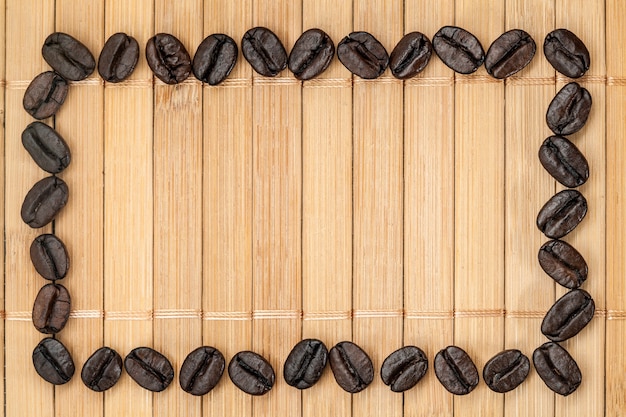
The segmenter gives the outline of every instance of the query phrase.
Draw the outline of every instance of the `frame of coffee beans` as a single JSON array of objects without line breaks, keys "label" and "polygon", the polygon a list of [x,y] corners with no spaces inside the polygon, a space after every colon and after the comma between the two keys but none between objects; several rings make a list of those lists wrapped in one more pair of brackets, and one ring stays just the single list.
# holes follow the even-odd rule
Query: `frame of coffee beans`
[{"label": "frame of coffee beans", "polygon": [[[543,270],[558,283],[571,290],[553,304],[544,317],[540,331],[550,340],[533,351],[532,361],[537,372],[548,388],[564,396],[571,394],[581,385],[582,375],[576,362],[559,343],[578,334],[593,318],[595,308],[593,298],[581,288],[587,278],[588,268],[583,256],[562,238],[576,228],[587,214],[587,201],[576,188],[589,179],[589,166],[584,156],[566,136],[579,131],[586,123],[592,104],[590,93],[576,82],[570,82],[558,92],[548,107],[545,121],[555,135],[546,139],[540,147],[539,158],[546,171],[567,188],[553,196],[538,213],[537,226],[550,240],[540,247],[538,259]],[[433,51],[449,67],[460,74],[471,74],[484,64],[488,74],[501,80],[525,68],[535,56],[536,44],[529,34],[519,29],[507,31],[495,40],[486,52],[473,34],[459,27],[444,26],[434,35],[432,42],[421,32],[406,33],[389,55],[381,43],[369,32],[353,32],[339,42],[336,49],[338,59],[352,74],[365,79],[376,79],[389,67],[394,77],[404,80],[415,76],[427,66]],[[31,260],[37,272],[50,283],[43,286],[36,297],[32,312],[32,322],[37,331],[48,335],[32,350],[33,365],[38,374],[51,384],[66,384],[75,374],[75,364],[69,351],[56,337],[68,321],[71,310],[71,296],[60,282],[71,266],[66,246],[53,232],[36,237],[30,247]],[[237,62],[238,48],[234,40],[226,34],[212,34],[203,40],[192,59],[182,43],[172,34],[159,33],[148,40],[144,55],[154,75],[167,84],[178,84],[193,75],[202,82],[217,86],[227,78]],[[365,390],[375,377],[373,362],[362,348],[350,341],[339,341],[329,351],[321,339],[305,339],[296,344],[284,362],[283,377],[287,384],[297,389],[308,389],[318,381],[329,363],[337,384],[350,394]],[[262,76],[273,77],[288,67],[298,80],[309,80],[326,71],[335,54],[335,46],[331,38],[320,29],[307,29],[295,43],[289,55],[279,38],[267,27],[255,27],[244,33],[241,42],[242,54],[255,71]],[[31,228],[40,228],[51,222],[68,201],[69,188],[59,175],[70,164],[71,154],[66,142],[54,129],[37,120],[24,128],[22,143],[38,166],[51,175],[37,182],[26,195],[21,208],[21,217]],[[67,34],[57,32],[48,36],[42,48],[43,57],[53,70],[35,76],[24,94],[23,107],[34,118],[39,120],[54,116],[67,96],[70,81],[81,81],[96,69],[96,59],[81,42]],[[125,370],[132,379],[145,389],[155,392],[164,391],[174,379],[175,371],[167,357],[149,347],[136,347],[123,358],[114,349],[105,346],[96,350],[82,366],[81,379],[89,389],[100,392],[112,388]],[[219,350],[210,346],[201,346],[188,354],[179,371],[180,386],[186,392],[198,396],[208,393],[219,383],[226,368],[226,360]],[[471,357],[459,346],[446,346],[434,358],[434,373],[445,389],[456,395],[468,395],[479,383],[479,372]],[[589,52],[581,40],[569,30],[557,29],[546,36],[543,47],[546,58],[557,71],[570,78],[579,78],[590,68]],[[380,370],[380,378],[394,392],[403,392],[415,386],[427,373],[429,366],[426,354],[417,346],[405,346],[387,355]],[[249,395],[263,395],[272,389],[276,380],[275,370],[265,358],[253,351],[241,351],[230,359],[227,369],[232,383]],[[121,82],[131,75],[139,59],[140,49],[136,39],[124,33],[116,33],[107,40],[100,54],[97,67],[99,75],[108,83]],[[516,389],[527,377],[531,368],[529,358],[516,348],[497,353],[483,367],[483,380],[492,391],[503,393]]]}]

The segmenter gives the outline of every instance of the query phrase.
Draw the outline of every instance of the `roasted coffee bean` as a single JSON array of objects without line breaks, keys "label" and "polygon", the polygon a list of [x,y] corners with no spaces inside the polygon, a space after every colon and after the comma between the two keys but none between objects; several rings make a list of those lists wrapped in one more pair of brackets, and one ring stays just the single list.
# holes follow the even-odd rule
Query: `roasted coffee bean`
[{"label": "roasted coffee bean", "polygon": [[250,351],[243,351],[236,354],[229,363],[228,372],[230,378],[237,387],[246,393],[253,395],[263,395],[270,391],[274,385],[275,381],[275,373],[270,363],[258,354]]},{"label": "roasted coffee bean", "polygon": [[124,33],[114,33],[106,42],[100,54],[98,62],[98,72],[105,81],[113,83],[121,82],[130,76],[134,70],[138,61],[139,55],[139,45],[135,38]]},{"label": "roasted coffee bean", "polygon": [[273,77],[286,68],[288,59],[285,49],[279,38],[269,29],[264,27],[256,27],[247,31],[244,35],[241,43],[243,55],[257,73],[264,76]]},{"label": "roasted coffee bean", "polygon": [[306,389],[311,387],[319,380],[326,365],[328,357],[328,350],[322,341],[315,339],[305,339],[296,344],[288,356],[284,364],[283,371],[284,378],[288,385],[293,386],[299,389]]},{"label": "roasted coffee bean", "polygon": [[391,353],[384,361],[381,367],[381,378],[384,383],[389,386],[393,392],[402,392],[412,388],[421,380],[426,373],[428,368],[428,361],[424,352],[416,346],[405,346]]},{"label": "roasted coffee bean", "polygon": [[569,339],[577,334],[592,320],[595,310],[595,304],[590,294],[581,289],[576,289],[570,291],[557,300],[544,317],[541,328],[542,333],[549,339],[555,342],[560,342]]},{"label": "roasted coffee bean", "polygon": [[542,208],[539,213],[536,222],[539,229],[548,237],[552,239],[557,239],[566,235],[576,228],[579,223],[583,220],[587,212],[587,202],[584,196],[576,190],[567,189],[555,194]]},{"label": "roasted coffee bean", "polygon": [[190,353],[185,359],[180,369],[179,378],[180,385],[183,390],[193,395],[200,396],[205,394],[212,390],[218,383],[223,374],[225,367],[225,360],[220,351],[213,347],[207,346],[201,346]]},{"label": "roasted coffee bean", "polygon": [[63,344],[56,339],[50,338],[45,338],[34,348],[32,356],[33,364],[36,371],[43,379],[52,384],[57,385],[61,385],[70,381],[75,371],[74,363],[70,354]]},{"label": "roasted coffee bean", "polygon": [[41,122],[37,121],[28,125],[22,133],[21,137],[23,145],[38,166],[45,171],[54,174],[61,172],[69,165],[71,158],[70,149],[62,137],[53,129],[49,126]]},{"label": "roasted coffee bean", "polygon": [[101,347],[92,354],[82,367],[81,378],[84,384],[93,391],[102,392],[107,390],[115,385],[120,378],[122,370],[122,358],[116,351],[108,347]]},{"label": "roasted coffee bean", "polygon": [[334,55],[335,49],[333,41],[325,32],[320,29],[309,29],[303,33],[294,45],[289,56],[288,67],[297,79],[306,80],[316,77],[327,69]]},{"label": "roasted coffee bean", "polygon": [[478,385],[479,379],[479,375],[476,367],[469,355],[462,349],[456,346],[449,346],[437,353],[434,362],[434,368],[436,376],[446,390],[457,395],[464,395],[468,394]]},{"label": "roasted coffee bean", "polygon": [[573,33],[566,29],[556,29],[547,35],[544,42],[544,53],[549,63],[559,72],[566,76],[573,78],[581,77],[589,68],[590,64],[590,57],[589,52],[583,42]]},{"label": "roasted coffee bean", "polygon": [[330,351],[329,356],[330,365],[336,381],[341,388],[350,393],[356,393],[362,391],[373,381],[374,375],[373,363],[367,353],[354,343],[347,341],[337,343]]},{"label": "roasted coffee bean", "polygon": [[337,48],[337,56],[341,63],[352,73],[364,79],[374,79],[383,74],[389,63],[389,57],[387,52],[383,45],[372,35],[366,32],[352,32],[340,41]]},{"label": "roasted coffee bean", "polygon": [[193,59],[192,70],[196,78],[211,85],[218,85],[226,79],[236,64],[238,56],[238,49],[234,40],[226,34],[212,34],[205,38],[198,47]]},{"label": "roasted coffee bean", "polygon": [[191,59],[184,45],[174,35],[163,33],[159,33],[148,40],[145,53],[148,64],[155,75],[162,81],[167,84],[177,84],[182,82],[187,79],[191,72]]},{"label": "roasted coffee bean", "polygon": [[42,48],[42,54],[45,61],[59,74],[67,80],[78,81],[84,79],[94,72],[95,66],[95,60],[88,48],[79,41],[66,33],[56,32],[49,35],[46,39]]},{"label": "roasted coffee bean", "polygon": [[501,351],[488,361],[483,369],[483,378],[490,389],[496,392],[501,393],[509,392],[517,387],[527,378],[530,368],[530,361],[523,353],[516,349]]},{"label": "roasted coffee bean", "polygon": [[588,269],[587,263],[579,252],[566,242],[559,240],[552,240],[547,242],[540,248],[538,256],[539,264],[546,273],[558,283],[563,286],[570,289],[578,288],[587,279]]},{"label": "roasted coffee bean", "polygon": [[67,203],[69,192],[67,185],[63,180],[55,176],[51,176],[38,181],[27,194],[21,208],[21,219],[32,228],[39,228],[44,226],[50,222]]},{"label": "roasted coffee bean", "polygon": [[35,328],[42,333],[49,334],[55,334],[61,331],[68,321],[71,308],[71,301],[69,293],[65,287],[59,284],[47,284],[41,288],[35,300],[32,312],[32,321]]},{"label": "roasted coffee bean", "polygon": [[432,54],[432,45],[429,39],[423,34],[419,32],[412,32],[407,34],[400,40],[391,53],[389,61],[389,67],[393,76],[404,80],[413,77],[424,69],[427,65]]},{"label": "roasted coffee bean", "polygon": [[577,187],[585,183],[589,177],[589,166],[587,160],[574,144],[564,137],[560,136],[551,136],[544,141],[539,151],[539,159],[544,168],[560,183],[570,188]]},{"label": "roasted coffee bean", "polygon": [[30,258],[37,272],[46,279],[51,280],[61,279],[65,277],[69,269],[69,256],[66,248],[64,244],[56,235],[50,234],[43,234],[36,237],[31,244],[30,249]]},{"label": "roasted coffee bean", "polygon": [[137,347],[130,352],[124,360],[124,366],[126,371],[131,378],[142,387],[150,391],[157,392],[165,390],[170,384],[174,377],[174,370],[169,360],[162,354],[148,347]]},{"label": "roasted coffee bean", "polygon": [[519,29],[514,29],[504,33],[493,42],[486,53],[484,62],[487,72],[495,78],[500,79],[506,78],[518,72],[524,68],[530,63],[534,56],[536,51],[536,43],[528,33]]},{"label": "roasted coffee bean", "polygon": [[68,86],[67,82],[64,78],[52,71],[47,71],[36,76],[31,82],[25,92],[23,99],[23,108],[33,117],[39,120],[54,116],[64,102],[68,92]]},{"label": "roasted coffee bean", "polygon": [[588,118],[592,104],[592,99],[589,91],[579,85],[578,83],[573,82],[564,86],[557,94],[549,105],[546,115],[546,121],[549,128],[555,133],[559,135],[570,135],[580,130],[585,124]]},{"label": "roasted coffee bean", "polygon": [[485,58],[485,54],[482,46],[477,38],[469,32],[461,28],[452,26],[444,26],[434,35],[432,43],[434,50],[444,64],[456,72],[463,74],[469,74],[475,72],[483,63]]},{"label": "roasted coffee bean", "polygon": [[576,362],[566,350],[556,343],[552,342],[547,342],[535,350],[533,354],[533,364],[539,376],[551,390],[563,396],[567,396],[574,392],[580,385],[582,381],[582,374]]}]

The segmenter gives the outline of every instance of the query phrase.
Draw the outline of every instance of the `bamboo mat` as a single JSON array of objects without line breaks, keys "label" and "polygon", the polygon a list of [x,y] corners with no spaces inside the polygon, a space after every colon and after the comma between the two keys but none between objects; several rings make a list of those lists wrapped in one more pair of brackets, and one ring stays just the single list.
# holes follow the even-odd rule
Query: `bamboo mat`
[{"label": "bamboo mat", "polygon": [[[626,267],[625,156],[626,64],[623,29],[626,24],[626,3],[620,0],[406,0],[402,1],[334,0],[176,0],[0,0],[0,85],[4,127],[1,131],[0,225],[6,242],[0,257],[4,278],[0,293],[5,304],[0,329],[3,346],[0,409],[8,416],[499,416],[626,416]],[[506,395],[491,392],[483,382],[468,396],[452,396],[439,384],[431,367],[435,353],[455,343],[470,353],[480,372],[488,359],[505,348],[518,348],[528,356],[546,340],[539,331],[543,315],[564,291],[542,272],[535,257],[545,238],[534,225],[538,210],[561,187],[542,169],[536,154],[549,133],[544,114],[556,91],[566,82],[546,61],[541,48],[545,34],[557,27],[566,27],[580,36],[591,51],[591,69],[579,82],[591,92],[594,106],[586,127],[572,138],[591,164],[591,179],[580,189],[590,203],[589,215],[567,239],[583,254],[591,272],[584,287],[595,299],[597,315],[582,333],[564,344],[583,370],[583,385],[567,399],[551,393],[534,370],[520,387]],[[417,29],[431,38],[442,25],[462,26],[477,36],[485,48],[505,30],[521,27],[533,36],[539,48],[529,68],[503,83],[488,77],[483,67],[471,76],[454,75],[435,55],[421,76],[402,83],[387,73],[372,82],[352,77],[336,58],[321,78],[300,84],[287,70],[272,79],[256,75],[242,57],[223,86],[209,87],[192,78],[175,87],[154,80],[143,55],[146,40],[159,31],[175,34],[192,54],[205,36],[222,31],[239,42],[244,32],[255,25],[271,27],[289,51],[303,30],[319,26],[336,42],[356,29],[372,32],[390,52],[403,34]],[[118,85],[104,84],[96,74],[75,84],[52,123],[72,148],[72,164],[61,176],[70,185],[70,201],[55,221],[54,230],[70,249],[71,271],[64,283],[72,295],[72,317],[58,338],[67,345],[78,367],[70,383],[56,388],[39,379],[32,366],[31,351],[42,337],[29,322],[32,303],[43,282],[31,265],[27,250],[34,236],[53,229],[32,230],[20,220],[19,209],[26,192],[43,174],[20,145],[20,133],[31,120],[20,103],[31,78],[48,68],[40,53],[43,41],[50,32],[65,31],[85,43],[97,57],[108,36],[122,30],[138,39],[142,53],[132,79]],[[189,351],[203,344],[218,347],[228,360],[240,350],[254,350],[270,360],[278,381],[268,395],[254,398],[238,390],[225,374],[217,388],[202,398],[183,393],[176,378],[167,390],[156,395],[139,387],[125,373],[117,385],[102,395],[89,391],[80,380],[81,365],[99,346],[108,345],[124,356],[135,346],[150,346],[168,356],[177,371]],[[302,392],[288,386],[282,378],[282,365],[293,344],[306,337],[320,338],[329,348],[341,340],[353,340],[371,355],[376,372],[372,386],[353,396],[340,389],[328,367],[318,385]],[[383,358],[399,347],[414,344],[426,351],[431,366],[424,380],[405,394],[392,393],[379,378]]]}]

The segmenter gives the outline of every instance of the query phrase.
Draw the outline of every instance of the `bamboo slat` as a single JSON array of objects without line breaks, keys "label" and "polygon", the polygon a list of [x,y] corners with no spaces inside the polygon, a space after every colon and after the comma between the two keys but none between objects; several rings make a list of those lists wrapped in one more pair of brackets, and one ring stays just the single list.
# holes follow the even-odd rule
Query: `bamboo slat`
[{"label": "bamboo slat", "polygon": [[[2,116],[3,126],[6,113],[5,109],[6,77],[6,32],[0,29],[0,113]],[[5,226],[5,209],[4,205],[5,197],[5,189],[6,185],[4,181],[0,181],[0,230],[4,236]],[[6,378],[5,359],[3,354],[0,359],[0,366],[2,379],[0,382],[0,392],[5,392],[5,382]],[[0,319],[0,347],[5,351],[5,321]],[[0,22],[7,22],[6,21],[6,2],[3,0],[0,3]],[[6,138],[4,129],[0,129],[0,151],[4,156]],[[5,266],[6,256],[4,248],[0,253],[0,271],[5,272]],[[0,305],[5,306],[5,289],[3,284],[0,290]],[[0,172],[5,173],[5,162],[4,158],[0,158]],[[0,401],[0,405],[1,409],[5,409],[6,399],[4,395]],[[2,23],[2,29],[6,29],[4,23]]]}]

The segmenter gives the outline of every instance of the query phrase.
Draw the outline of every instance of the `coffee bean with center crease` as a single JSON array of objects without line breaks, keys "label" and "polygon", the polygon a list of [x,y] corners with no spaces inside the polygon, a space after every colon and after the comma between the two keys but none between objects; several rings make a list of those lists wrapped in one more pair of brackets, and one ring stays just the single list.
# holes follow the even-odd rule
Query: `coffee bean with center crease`
[{"label": "coffee bean with center crease", "polygon": [[325,32],[320,29],[309,29],[302,34],[296,42],[290,53],[288,63],[288,67],[297,79],[306,80],[316,77],[327,69],[334,55],[335,49],[333,41]]},{"label": "coffee bean with center crease", "polygon": [[552,240],[547,242],[540,248],[538,256],[539,264],[546,273],[559,284],[567,288],[572,289],[580,287],[587,278],[588,270],[587,263],[579,252],[565,241],[557,240]]},{"label": "coffee bean with center crease", "polygon": [[238,49],[234,40],[226,34],[212,34],[205,38],[198,47],[193,59],[192,68],[195,77],[201,81],[208,83],[210,85],[218,85],[226,79],[236,64],[238,56]]},{"label": "coffee bean with center crease", "polygon": [[381,378],[384,383],[389,386],[393,392],[403,392],[415,386],[423,377],[426,373],[428,368],[428,361],[424,352],[416,346],[405,346],[391,353],[384,361],[381,367]]},{"label": "coffee bean with center crease", "polygon": [[566,29],[556,29],[548,34],[545,39],[543,48],[547,60],[557,71],[570,78],[577,78],[582,76],[589,69],[590,63],[590,54],[583,42],[573,33]]},{"label": "coffee bean with center crease", "polygon": [[405,80],[413,77],[423,70],[427,65],[432,54],[432,45],[429,39],[423,34],[419,32],[412,32],[405,35],[398,43],[390,54],[389,67],[394,77]]},{"label": "coffee bean with center crease", "polygon": [[52,127],[38,121],[29,124],[22,133],[21,137],[23,145],[38,166],[45,171],[54,174],[61,172],[68,166],[71,160],[71,155],[69,147],[63,138]]},{"label": "coffee bean with center crease", "polygon": [[139,55],[139,45],[135,38],[124,33],[114,33],[106,42],[100,54],[98,62],[98,72],[105,81],[113,83],[118,83],[128,78],[134,70],[138,61]]},{"label": "coffee bean with center crease", "polygon": [[106,391],[115,385],[121,377],[122,367],[122,358],[116,351],[108,347],[101,347],[90,356],[83,366],[81,374],[81,378],[84,384],[93,391],[100,392]]},{"label": "coffee bean with center crease", "polygon": [[184,391],[196,396],[200,396],[205,394],[212,390],[218,383],[223,374],[225,367],[225,360],[220,351],[213,347],[207,346],[201,346],[187,355],[180,369],[179,378],[180,386]]},{"label": "coffee bean with center crease", "polygon": [[543,143],[539,151],[539,158],[542,165],[557,181],[565,186],[570,188],[577,187],[585,183],[589,177],[589,166],[587,160],[574,144],[564,137],[560,136],[549,136]]},{"label": "coffee bean with center crease", "polygon": [[329,362],[336,381],[342,389],[350,393],[357,393],[363,390],[370,385],[374,377],[374,370],[372,361],[365,351],[355,344],[348,341],[344,341],[336,344],[329,352]]},{"label": "coffee bean with center crease", "polygon": [[272,78],[287,67],[288,59],[286,51],[279,38],[270,29],[263,27],[255,27],[247,31],[244,35],[241,42],[242,52],[245,58],[258,74]]},{"label": "coffee bean with center crease", "polygon": [[44,278],[52,281],[64,278],[69,270],[69,256],[66,248],[63,242],[54,234],[43,234],[36,237],[31,244],[30,249],[30,258],[37,272]]},{"label": "coffee bean with center crease", "polygon": [[23,108],[33,117],[39,120],[47,118],[54,115],[65,101],[68,91],[68,85],[66,80],[58,74],[51,71],[47,71],[36,76],[30,83],[25,92],[23,99]]},{"label": "coffee bean with center crease", "polygon": [[569,339],[577,334],[592,320],[595,310],[595,304],[590,294],[581,289],[576,289],[570,291],[557,300],[544,317],[541,328],[542,333],[549,339],[555,342],[560,342]]},{"label": "coffee bean with center crease", "polygon": [[243,351],[236,354],[229,363],[228,372],[230,378],[237,387],[246,393],[253,395],[263,395],[270,391],[274,385],[275,381],[275,374],[271,364],[260,355],[254,352],[248,351]]},{"label": "coffee bean with center crease", "polygon": [[461,28],[452,26],[444,26],[435,34],[432,41],[433,49],[442,61],[450,68],[456,72],[463,74],[469,74],[474,72],[483,64],[485,57],[484,50],[478,39],[471,33]]},{"label": "coffee bean with center crease", "polygon": [[328,351],[323,342],[317,339],[305,339],[296,344],[289,354],[284,364],[283,371],[284,378],[288,385],[293,386],[299,389],[305,389],[309,388],[318,382],[326,365],[328,356]]},{"label": "coffee bean with center crease", "polygon": [[67,185],[61,178],[55,176],[51,176],[38,181],[27,194],[21,208],[21,219],[32,228],[39,228],[48,224],[67,203],[69,192]]},{"label": "coffee bean with center crease", "polygon": [[46,39],[42,48],[42,54],[45,61],[59,74],[64,78],[68,80],[77,81],[81,80],[92,74],[95,68],[95,61],[94,57],[86,46],[76,39],[66,33],[56,32],[49,35]]},{"label": "coffee bean with center crease", "polygon": [[584,196],[576,190],[567,189],[555,194],[542,208],[539,213],[536,222],[539,229],[549,238],[556,239],[563,237],[575,229],[584,218],[587,212],[587,202]]},{"label": "coffee bean with center crease", "polygon": [[124,367],[133,380],[142,387],[150,391],[157,392],[165,390],[170,384],[174,377],[174,370],[169,360],[163,355],[155,350],[148,347],[137,347],[130,352],[124,360]]},{"label": "coffee bean with center crease", "polygon": [[483,369],[483,378],[490,389],[496,392],[501,393],[509,392],[517,387],[527,378],[530,368],[530,361],[522,352],[516,349],[512,349],[503,351],[497,354],[488,361]]},{"label": "coffee bean with center crease", "polygon": [[148,40],[145,53],[148,64],[155,75],[162,81],[167,84],[177,84],[182,82],[187,79],[191,72],[191,59],[185,47],[180,40],[171,34],[159,33]]},{"label": "coffee bean with center crease", "polygon": [[50,338],[45,338],[37,345],[33,351],[32,358],[34,367],[36,371],[43,379],[52,384],[57,385],[61,385],[70,381],[75,371],[75,366],[70,354],[64,345],[56,339]]},{"label": "coffee bean with center crease", "polygon": [[551,390],[563,396],[567,396],[574,392],[580,385],[582,381],[582,374],[576,362],[566,350],[555,342],[547,342],[535,350],[533,354],[533,361],[535,369],[540,377]]},{"label": "coffee bean with center crease", "polygon": [[32,322],[35,328],[42,333],[47,334],[55,334],[61,331],[68,321],[71,309],[71,301],[69,293],[65,287],[59,284],[50,283],[44,286],[39,291],[34,303],[32,313]]},{"label": "coffee bean with center crease", "polygon": [[389,57],[385,48],[371,33],[362,32],[353,32],[339,42],[337,49],[337,56],[341,63],[352,73],[364,79],[374,79],[383,74],[389,63]]},{"label": "coffee bean with center crease", "polygon": [[585,124],[588,118],[592,104],[592,99],[589,91],[579,85],[578,83],[573,82],[564,86],[556,95],[549,106],[546,115],[546,121],[549,128],[555,133],[559,135],[570,135],[580,130]]},{"label": "coffee bean with center crease", "polygon": [[456,346],[449,346],[437,353],[435,357],[434,364],[435,373],[438,379],[444,387],[447,390],[453,394],[460,395],[464,395],[468,394],[478,385],[479,379],[479,374],[472,360],[464,350]]},{"label": "coffee bean with center crease", "polygon": [[514,29],[504,33],[493,42],[486,53],[484,62],[487,72],[495,78],[500,79],[506,78],[520,71],[528,65],[534,57],[536,50],[536,43],[528,33],[519,29]]}]

